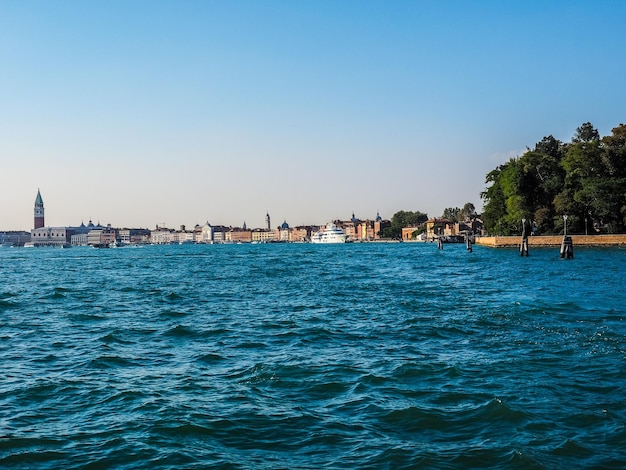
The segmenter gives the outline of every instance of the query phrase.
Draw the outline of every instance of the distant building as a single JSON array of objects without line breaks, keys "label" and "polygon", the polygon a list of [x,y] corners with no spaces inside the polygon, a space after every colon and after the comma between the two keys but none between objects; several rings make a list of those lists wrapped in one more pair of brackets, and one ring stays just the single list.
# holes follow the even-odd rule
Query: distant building
[{"label": "distant building", "polygon": [[264,243],[274,241],[275,237],[275,234],[273,230],[263,229],[253,229],[251,233],[252,242],[259,243]]},{"label": "distant building", "polygon": [[71,236],[70,242],[72,246],[87,246],[88,244],[88,234],[86,233],[79,233]]},{"label": "distant building", "polygon": [[24,246],[24,244],[30,241],[31,237],[31,233],[24,231],[7,231],[3,232],[0,232],[0,245],[5,246]]},{"label": "distant building", "polygon": [[349,240],[356,241],[369,241],[381,239],[382,229],[391,225],[390,221],[383,220],[378,212],[375,220],[362,220],[356,217],[354,212],[350,220],[336,220],[332,223],[343,229]]},{"label": "distant building", "polygon": [[118,241],[123,244],[144,244],[149,243],[150,239],[150,230],[146,229],[134,229],[124,228],[118,230]]},{"label": "distant building", "polygon": [[37,247],[61,247],[70,245],[71,237],[74,233],[65,227],[41,227],[31,230],[31,236],[30,245]]},{"label": "distant building", "polygon": [[374,222],[374,239],[378,239],[382,238],[382,230],[391,226],[391,221],[387,220],[383,220],[379,213],[380,212],[377,212],[377,216]]},{"label": "distant building", "polygon": [[252,241],[252,231],[247,229],[239,228],[233,228],[226,232],[225,233],[225,242],[238,243],[248,243]]},{"label": "distant building", "polygon": [[157,226],[155,230],[151,231],[150,240],[152,244],[168,244],[172,243],[173,235],[174,230],[168,228],[162,227]]},{"label": "distant building", "polygon": [[229,227],[218,225],[219,226],[214,226],[212,227],[213,235],[213,242],[216,243],[225,243],[226,239],[226,234],[230,229]]},{"label": "distant building", "polygon": [[183,224],[180,228],[180,230],[172,232],[171,243],[176,244],[191,244],[195,243],[195,235],[194,231],[185,230],[187,229]]},{"label": "distant building", "polygon": [[401,230],[401,237],[403,241],[413,240],[417,237],[413,235],[420,230],[420,226],[409,226],[407,227],[403,227]]},{"label": "distant building", "polygon": [[34,227],[31,231],[30,241],[24,245],[29,246],[43,247],[52,246],[65,246],[69,245],[71,235],[73,234],[73,230],[67,230],[66,227],[45,227],[44,208],[43,200],[39,188],[38,190],[34,205]]},{"label": "distant building", "polygon": [[310,238],[311,232],[311,227],[303,226],[299,227],[295,227],[290,229],[290,241],[295,242],[301,242],[305,241]]},{"label": "distant building", "polygon": [[199,243],[205,243],[209,244],[213,243],[213,227],[209,224],[208,220],[201,228],[200,236],[200,240],[195,240]]},{"label": "distant building", "polygon": [[95,226],[91,220],[90,220],[88,225],[85,225],[82,221],[79,226],[69,228],[73,233],[70,240],[72,246],[88,246],[88,233],[92,230],[98,228],[103,228],[100,226]]},{"label": "distant building", "polygon": [[109,225],[107,227],[90,230],[87,236],[87,244],[91,246],[98,247],[107,247],[112,244],[116,243],[117,237],[117,231]]},{"label": "distant building", "polygon": [[433,239],[439,236],[452,236],[456,235],[455,224],[448,219],[444,218],[433,218],[426,221],[426,235],[428,239]]},{"label": "distant building", "polygon": [[290,229],[288,224],[285,220],[277,230],[277,239],[282,242],[286,242],[290,241]]}]

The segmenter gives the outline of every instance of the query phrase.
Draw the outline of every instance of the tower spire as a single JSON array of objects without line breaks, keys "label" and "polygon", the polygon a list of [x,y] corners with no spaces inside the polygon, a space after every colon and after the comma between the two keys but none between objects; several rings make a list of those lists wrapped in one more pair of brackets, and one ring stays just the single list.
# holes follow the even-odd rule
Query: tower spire
[{"label": "tower spire", "polygon": [[40,192],[39,187],[38,190],[34,206],[34,229],[45,227],[44,208],[44,204]]}]

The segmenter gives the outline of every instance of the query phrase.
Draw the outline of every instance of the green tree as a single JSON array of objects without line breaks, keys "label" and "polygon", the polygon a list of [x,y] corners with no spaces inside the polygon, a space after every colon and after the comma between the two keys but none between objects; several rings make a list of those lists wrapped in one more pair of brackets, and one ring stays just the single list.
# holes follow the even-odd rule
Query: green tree
[{"label": "green tree", "polygon": [[600,136],[599,133],[590,122],[586,122],[581,125],[577,130],[575,135],[572,139],[574,143],[587,142],[591,142],[600,140]]},{"label": "green tree", "polygon": [[489,232],[501,234],[509,234],[518,233],[521,229],[521,219],[531,220],[541,232],[548,233],[554,231],[554,218],[553,199],[563,187],[564,171],[560,163],[565,150],[563,144],[552,136],[547,136],[537,143],[534,150],[529,150],[519,158],[511,160],[487,175],[486,183],[491,185],[481,195],[485,203],[482,217]]},{"label": "green tree", "polygon": [[597,200],[595,207],[601,220],[598,224],[602,224],[602,219],[606,217],[607,212],[611,215],[609,225],[609,230],[616,232],[623,232],[626,225],[626,126],[621,124],[612,129],[612,135],[604,137],[602,141],[604,152],[602,156],[605,168],[605,179],[598,184],[600,191],[605,194],[605,197]]},{"label": "green tree", "polygon": [[452,222],[459,222],[459,220],[461,216],[461,209],[457,207],[455,208],[448,208],[444,209],[442,216],[443,218],[448,220]]},{"label": "green tree", "polygon": [[383,234],[381,235],[385,238],[400,239],[402,234],[402,228],[412,226],[416,227],[428,220],[427,214],[417,211],[413,212],[400,210],[394,214],[391,219],[391,225],[383,229]]},{"label": "green tree", "polygon": [[486,179],[486,183],[490,185],[485,191],[481,193],[481,197],[484,201],[483,220],[488,231],[495,234],[508,235],[515,232],[521,224],[522,212],[522,199],[518,191],[520,180],[520,165],[518,159],[511,159],[506,163],[501,165],[487,175]]},{"label": "green tree", "polygon": [[620,125],[612,129],[612,136],[605,136],[602,140],[605,152],[604,156],[607,173],[611,176],[621,178],[626,177],[626,125],[620,123]]},{"label": "green tree", "polygon": [[563,187],[565,172],[560,163],[560,152],[548,148],[548,153],[542,153],[536,149],[540,148],[539,144],[534,151],[529,151],[520,158],[520,183],[519,190],[523,199],[525,218],[532,221],[540,233],[550,233],[554,231],[554,207],[553,202],[555,197]]},{"label": "green tree", "polygon": [[622,124],[613,129],[612,135],[601,138],[592,124],[587,122],[578,127],[571,143],[563,143],[551,136],[545,137],[520,157],[509,161],[487,174],[486,180],[487,188],[480,194],[484,202],[483,220],[488,231],[497,234],[517,234],[522,218],[531,220],[540,233],[557,233],[563,229],[563,215],[568,214],[568,232],[582,233],[589,224],[598,230],[609,232],[622,232],[626,226],[626,127]]},{"label": "green tree", "polygon": [[461,221],[469,221],[476,218],[478,216],[477,215],[474,204],[470,203],[472,202],[467,202],[463,207],[461,210],[460,215]]},{"label": "green tree", "polygon": [[556,216],[558,218],[567,213],[568,217],[568,230],[575,232],[582,232],[585,228],[585,219],[590,219],[597,224],[604,224],[612,221],[607,209],[607,199],[611,196],[605,192],[608,186],[601,181],[608,175],[604,157],[605,151],[595,129],[589,123],[585,123],[578,130],[562,161],[562,165],[565,171],[565,176],[563,188],[554,201]]},{"label": "green tree", "polygon": [[456,207],[452,209],[452,207],[444,209],[442,216],[442,218],[450,220],[452,222],[462,222],[469,221],[477,216],[476,212],[475,207],[472,203],[468,202],[461,208]]}]

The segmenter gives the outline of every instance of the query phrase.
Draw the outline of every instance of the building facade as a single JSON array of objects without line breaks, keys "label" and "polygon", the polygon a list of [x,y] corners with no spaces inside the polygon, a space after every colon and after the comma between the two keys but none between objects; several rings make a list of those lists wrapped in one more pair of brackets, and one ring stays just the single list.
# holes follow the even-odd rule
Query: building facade
[{"label": "building facade", "polygon": [[60,247],[69,246],[73,232],[65,227],[39,227],[41,228],[36,228],[31,231],[31,240],[29,246],[42,247]]}]

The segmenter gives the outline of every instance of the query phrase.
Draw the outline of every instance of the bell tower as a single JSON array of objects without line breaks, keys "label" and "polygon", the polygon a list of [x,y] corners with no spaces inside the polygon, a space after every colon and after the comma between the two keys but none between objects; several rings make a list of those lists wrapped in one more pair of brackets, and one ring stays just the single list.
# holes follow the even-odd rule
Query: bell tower
[{"label": "bell tower", "polygon": [[41,228],[45,226],[44,211],[44,206],[42,198],[39,189],[38,190],[34,206],[34,228],[36,229]]}]

